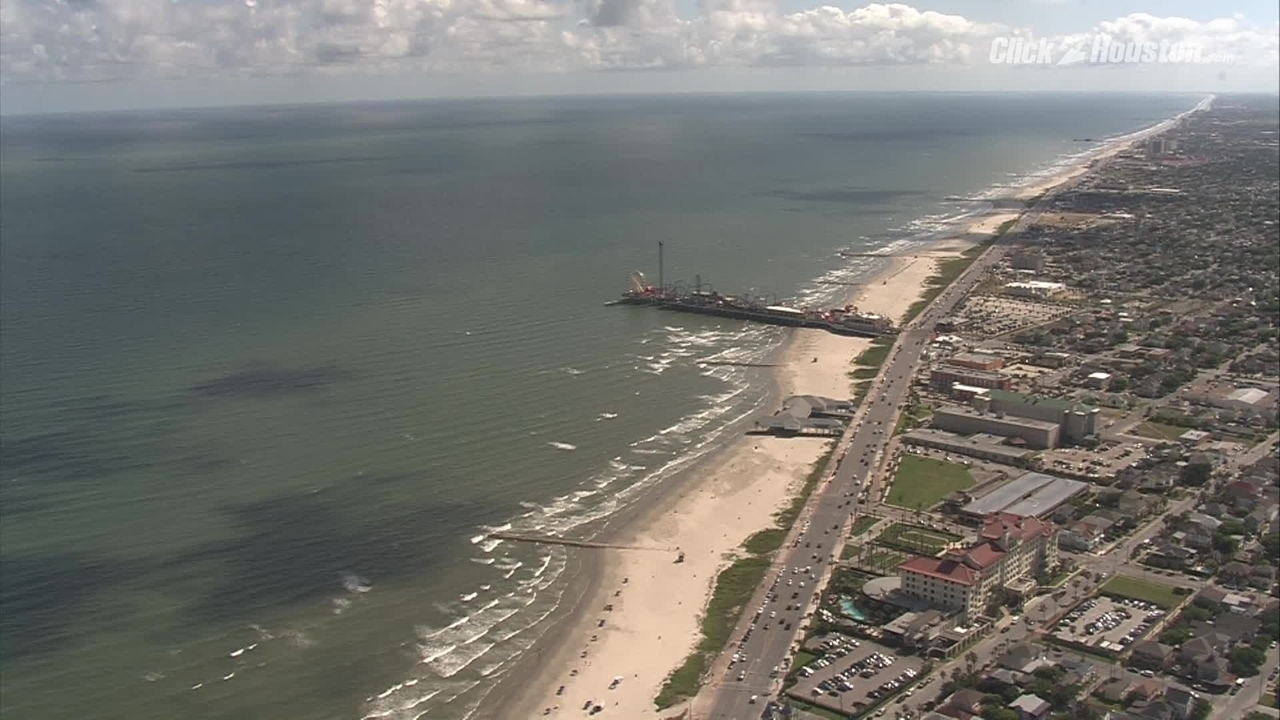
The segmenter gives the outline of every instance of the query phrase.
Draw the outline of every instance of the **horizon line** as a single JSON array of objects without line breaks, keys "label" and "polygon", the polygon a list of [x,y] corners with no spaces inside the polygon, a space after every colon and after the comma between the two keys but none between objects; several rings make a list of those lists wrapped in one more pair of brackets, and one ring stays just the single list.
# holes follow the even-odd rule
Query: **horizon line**
[{"label": "horizon line", "polygon": [[339,106],[412,105],[485,101],[510,101],[529,100],[694,97],[786,96],[791,95],[821,96],[862,95],[1101,95],[1225,97],[1238,96],[1254,97],[1259,96],[1280,97],[1280,91],[1246,90],[1231,92],[1192,90],[1135,90],[1111,89],[1069,90],[1065,89],[967,90],[905,89],[890,90],[878,89],[815,89],[769,90],[675,90],[664,92],[629,92],[623,91],[508,94],[444,95],[429,97],[408,97],[373,99],[342,99],[288,102],[252,102],[197,105],[179,105],[126,109],[100,109],[5,112],[0,102],[0,118],[131,115],[153,113],[211,111],[237,109],[279,109]]}]

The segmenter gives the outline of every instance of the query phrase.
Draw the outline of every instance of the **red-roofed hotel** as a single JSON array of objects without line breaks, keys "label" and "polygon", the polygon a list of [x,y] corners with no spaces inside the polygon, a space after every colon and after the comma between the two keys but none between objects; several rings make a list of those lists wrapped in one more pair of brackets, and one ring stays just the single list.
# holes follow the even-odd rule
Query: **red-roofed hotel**
[{"label": "red-roofed hotel", "polygon": [[967,549],[950,551],[941,557],[916,557],[898,566],[902,592],[941,608],[962,610],[971,616],[981,614],[997,589],[1004,588],[1023,595],[1035,587],[1034,576],[1042,570],[1049,570],[1057,564],[1057,530],[1051,523],[1034,518],[1001,513],[987,516],[978,542]]}]

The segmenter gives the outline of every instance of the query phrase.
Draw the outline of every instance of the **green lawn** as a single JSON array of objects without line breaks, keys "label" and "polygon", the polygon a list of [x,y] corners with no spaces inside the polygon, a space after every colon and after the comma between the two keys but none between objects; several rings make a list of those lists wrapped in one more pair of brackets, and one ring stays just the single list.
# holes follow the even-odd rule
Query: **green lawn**
[{"label": "green lawn", "polygon": [[862,515],[856,519],[849,533],[849,537],[855,537],[864,533],[882,519],[873,515]]},{"label": "green lawn", "polygon": [[987,242],[965,250],[960,257],[943,259],[938,263],[936,273],[926,280],[926,288],[921,298],[910,306],[903,321],[904,324],[917,316],[921,312],[948,286],[962,274],[988,247]]},{"label": "green lawn", "polygon": [[793,695],[788,702],[795,708],[804,712],[829,720],[843,720],[847,717],[839,713],[820,706],[809,703],[799,699]]},{"label": "green lawn", "polygon": [[1186,428],[1154,421],[1144,421],[1135,427],[1132,432],[1136,435],[1162,440],[1171,441],[1177,441],[1180,436],[1192,428]]},{"label": "green lawn", "polygon": [[1104,584],[1101,589],[1101,593],[1132,598],[1154,603],[1163,608],[1168,609],[1176,606],[1184,599],[1174,592],[1174,587],[1126,575],[1117,575]]},{"label": "green lawn", "polygon": [[874,339],[869,347],[858,355],[854,362],[858,366],[878,369],[882,365],[895,341],[894,336],[885,336]]},{"label": "green lawn", "polygon": [[968,469],[961,465],[906,454],[901,460],[886,502],[891,505],[912,509],[928,509],[953,492],[974,486],[974,480]]},{"label": "green lawn", "polygon": [[814,653],[806,650],[798,650],[793,661],[792,670],[794,671],[799,669],[818,659],[820,655]]},{"label": "green lawn", "polygon": [[696,694],[711,661],[726,645],[744,607],[763,578],[770,563],[769,557],[749,557],[738,560],[721,572],[717,579],[713,594],[701,623],[702,638],[695,651],[668,677],[655,702],[659,709],[665,709]]},{"label": "green lawn", "polygon": [[897,549],[908,553],[935,554],[941,550],[950,543],[960,540],[960,536],[950,533],[929,528],[899,523],[894,523],[876,538],[876,544]]}]

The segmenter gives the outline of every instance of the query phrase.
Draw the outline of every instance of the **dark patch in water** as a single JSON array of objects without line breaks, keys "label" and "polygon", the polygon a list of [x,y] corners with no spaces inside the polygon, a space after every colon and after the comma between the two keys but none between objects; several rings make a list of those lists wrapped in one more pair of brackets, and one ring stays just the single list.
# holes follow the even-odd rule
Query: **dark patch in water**
[{"label": "dark patch in water", "polygon": [[61,479],[91,479],[117,470],[125,464],[125,458],[119,453],[113,453],[104,447],[98,438],[87,432],[71,430],[61,430],[22,437],[0,439],[0,466],[3,478],[10,479],[28,474],[42,474],[53,475]]},{"label": "dark patch in water", "polygon": [[392,474],[359,475],[352,478],[354,481],[366,483],[370,485],[390,485],[419,480],[420,476],[407,473],[396,473]]},{"label": "dark patch in water", "polygon": [[977,135],[976,131],[957,127],[943,129],[930,126],[926,135],[917,127],[872,129],[842,132],[815,132],[801,133],[801,136],[821,140],[858,142],[873,141],[912,141],[919,142],[937,139],[941,137],[963,137]]},{"label": "dark patch in water", "polygon": [[125,574],[125,568],[113,561],[76,554],[0,556],[0,645],[4,662],[20,660],[29,656],[57,650],[75,642],[84,628],[73,628],[78,617],[87,613],[96,596],[119,581]]},{"label": "dark patch in water", "polygon": [[339,596],[345,592],[340,581],[344,574],[355,573],[375,586],[392,579],[427,576],[449,560],[447,545],[465,529],[488,516],[482,506],[449,503],[407,507],[401,497],[381,497],[367,486],[353,485],[225,507],[235,536],[208,544],[170,560],[170,571],[184,574],[197,566],[205,579],[217,578],[212,590],[201,582],[202,594],[189,609],[203,620],[249,619],[266,611]]},{"label": "dark patch in water", "polygon": [[274,368],[268,367],[242,370],[193,386],[192,390],[201,395],[212,397],[241,397],[270,398],[322,389],[332,384],[350,377],[350,373],[334,366],[321,366],[310,368]]},{"label": "dark patch in water", "polygon": [[794,201],[857,204],[881,204],[903,198],[912,198],[925,197],[927,193],[910,191],[874,190],[842,190],[808,191],[776,191],[774,195]]},{"label": "dark patch in water", "polygon": [[285,160],[252,160],[211,163],[195,163],[160,166],[149,166],[134,168],[135,173],[160,173],[193,172],[216,170],[267,170],[309,166],[335,165],[381,161],[397,159],[393,156],[358,156],[341,158]]}]

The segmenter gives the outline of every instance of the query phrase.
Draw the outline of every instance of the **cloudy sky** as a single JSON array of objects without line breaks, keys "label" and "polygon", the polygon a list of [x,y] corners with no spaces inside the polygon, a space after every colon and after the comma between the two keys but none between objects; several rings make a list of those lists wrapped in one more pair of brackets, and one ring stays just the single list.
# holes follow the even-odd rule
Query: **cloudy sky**
[{"label": "cloudy sky", "polygon": [[905,3],[832,3],[821,0],[5,0],[0,3],[0,113],[469,95],[787,90],[1067,90],[1276,91],[1280,69],[1280,15],[1275,0],[916,0]]}]

